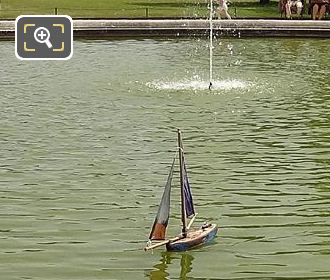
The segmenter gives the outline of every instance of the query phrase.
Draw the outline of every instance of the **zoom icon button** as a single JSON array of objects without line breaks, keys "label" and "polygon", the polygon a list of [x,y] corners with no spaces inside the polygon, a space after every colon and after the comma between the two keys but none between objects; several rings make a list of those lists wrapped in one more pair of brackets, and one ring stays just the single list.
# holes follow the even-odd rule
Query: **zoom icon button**
[{"label": "zoom icon button", "polygon": [[16,19],[15,26],[15,49],[17,58],[24,60],[64,60],[72,58],[73,46],[73,26],[71,17],[67,16],[20,16]]}]

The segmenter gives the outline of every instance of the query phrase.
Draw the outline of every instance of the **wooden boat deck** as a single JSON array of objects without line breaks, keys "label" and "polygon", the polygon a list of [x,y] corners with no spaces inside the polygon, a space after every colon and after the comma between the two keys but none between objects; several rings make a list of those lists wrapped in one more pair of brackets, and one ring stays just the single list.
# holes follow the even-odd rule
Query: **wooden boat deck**
[{"label": "wooden boat deck", "polygon": [[187,233],[187,237],[171,242],[169,242],[166,246],[168,251],[185,251],[190,249],[207,243],[212,240],[213,240],[216,235],[218,229],[216,224],[210,224],[206,227],[195,230],[190,231]]}]

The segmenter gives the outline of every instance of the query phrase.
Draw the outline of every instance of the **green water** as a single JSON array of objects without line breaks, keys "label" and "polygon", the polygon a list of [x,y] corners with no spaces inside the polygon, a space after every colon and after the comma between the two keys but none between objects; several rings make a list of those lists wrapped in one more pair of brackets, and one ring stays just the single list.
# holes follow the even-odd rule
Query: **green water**
[{"label": "green water", "polygon": [[[21,62],[14,57],[14,42],[0,42],[0,280],[23,279],[222,279],[330,279],[330,125],[330,69],[329,40],[252,39],[216,40],[214,51],[214,89],[208,92],[208,41],[193,39],[189,40],[167,40],[75,41],[73,59],[62,62]],[[184,253],[166,253],[161,249],[146,253],[142,249],[146,242],[176,145],[176,127],[182,128],[189,174],[198,217],[196,225],[208,220],[218,223],[220,227],[216,241],[208,246]],[[172,203],[174,209],[170,221],[170,235],[180,232],[178,200],[175,194]],[[177,184],[172,193],[177,193]]]}]

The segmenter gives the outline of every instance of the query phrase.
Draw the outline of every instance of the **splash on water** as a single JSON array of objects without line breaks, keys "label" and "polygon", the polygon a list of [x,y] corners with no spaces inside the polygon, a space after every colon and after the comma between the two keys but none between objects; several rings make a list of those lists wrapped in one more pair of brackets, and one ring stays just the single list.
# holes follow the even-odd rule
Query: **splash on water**
[{"label": "splash on water", "polygon": [[[148,82],[146,85],[151,88],[159,90],[190,91],[209,91],[209,81],[196,79],[190,79],[192,80],[172,81],[158,81]],[[226,80],[212,80],[212,88],[211,92],[216,93],[238,89],[240,90],[247,89],[252,86],[251,82],[233,79],[228,79]]]}]

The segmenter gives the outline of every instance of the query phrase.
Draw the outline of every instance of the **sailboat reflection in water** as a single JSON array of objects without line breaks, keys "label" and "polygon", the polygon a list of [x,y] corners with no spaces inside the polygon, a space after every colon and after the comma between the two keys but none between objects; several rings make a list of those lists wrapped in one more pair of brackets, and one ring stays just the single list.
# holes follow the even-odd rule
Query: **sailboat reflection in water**
[{"label": "sailboat reflection in water", "polygon": [[[182,227],[181,234],[173,238],[169,239],[166,238],[166,231],[168,224],[170,209],[170,201],[172,180],[176,158],[177,156],[174,157],[168,177],[156,217],[151,230],[148,243],[144,249],[149,250],[164,245],[168,251],[185,251],[190,249],[207,243],[214,239],[218,229],[216,224],[205,223],[198,229],[190,229],[191,226],[197,214],[195,212],[187,171],[180,130],[178,130],[178,143],[180,175],[181,205],[181,215]],[[191,219],[190,220],[187,226],[187,219]],[[154,241],[158,242],[153,244]]]},{"label": "sailboat reflection in water", "polygon": [[175,277],[169,277],[168,268],[171,263],[176,260],[181,258],[180,263],[181,268],[180,272],[180,276],[179,279],[187,279],[188,274],[192,269],[192,263],[194,259],[195,258],[191,255],[187,253],[178,254],[169,252],[162,252],[161,256],[160,263],[157,264],[153,266],[155,268],[151,271],[146,271],[146,276],[151,280],[167,279],[172,278],[177,278]]}]

